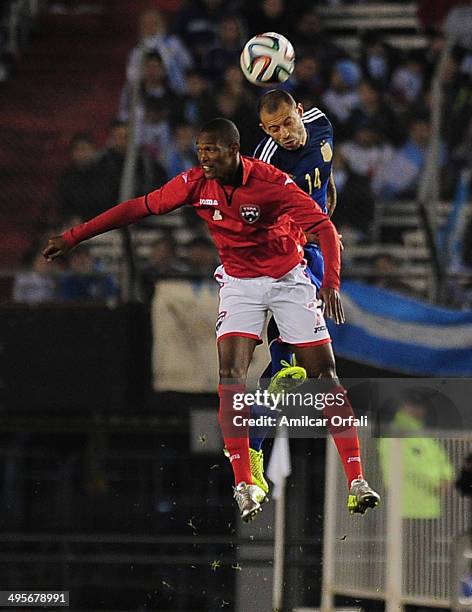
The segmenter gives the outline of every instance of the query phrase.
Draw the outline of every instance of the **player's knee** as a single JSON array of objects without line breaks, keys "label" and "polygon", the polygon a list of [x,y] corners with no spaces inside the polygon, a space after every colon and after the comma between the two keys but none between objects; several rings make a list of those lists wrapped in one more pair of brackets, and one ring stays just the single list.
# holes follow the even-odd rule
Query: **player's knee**
[{"label": "player's knee", "polygon": [[323,381],[328,383],[333,382],[331,383],[335,385],[339,384],[339,381],[337,375],[336,369],[334,364],[328,364],[320,368],[318,375],[319,379]]},{"label": "player's knee", "polygon": [[245,380],[247,373],[247,368],[237,365],[232,365],[225,367],[221,367],[219,371],[220,382],[227,380]]}]

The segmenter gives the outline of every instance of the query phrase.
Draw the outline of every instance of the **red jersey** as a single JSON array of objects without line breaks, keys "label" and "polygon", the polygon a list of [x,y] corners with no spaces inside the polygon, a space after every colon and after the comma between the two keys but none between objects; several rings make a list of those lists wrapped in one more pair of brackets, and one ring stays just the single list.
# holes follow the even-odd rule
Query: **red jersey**
[{"label": "red jersey", "polygon": [[196,167],[182,173],[158,189],[142,197],[122,203],[89,221],[66,232],[63,237],[72,246],[97,234],[133,223],[149,215],[166,213],[184,205],[192,205],[199,216],[205,220],[217,248],[226,272],[231,276],[242,278],[265,276],[280,278],[303,260],[303,246],[306,241],[304,232],[317,234],[325,262],[324,287],[339,288],[340,253],[338,234],[329,219],[306,193],[299,188],[287,174],[259,160],[241,156],[243,175],[241,184],[236,186],[225,186],[214,179],[206,179],[201,168]]}]

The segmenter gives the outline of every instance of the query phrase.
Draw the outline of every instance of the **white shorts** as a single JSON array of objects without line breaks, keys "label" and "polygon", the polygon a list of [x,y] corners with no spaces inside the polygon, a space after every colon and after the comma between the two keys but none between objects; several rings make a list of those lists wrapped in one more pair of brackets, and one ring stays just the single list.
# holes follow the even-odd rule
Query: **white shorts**
[{"label": "white shorts", "polygon": [[311,282],[305,271],[305,265],[299,264],[278,280],[267,276],[243,279],[232,277],[225,273],[223,266],[219,266],[215,272],[215,278],[220,285],[220,301],[216,327],[217,341],[230,335],[252,338],[260,341],[267,313],[271,311],[279,329],[281,341],[296,346],[314,346],[331,342],[322,311],[322,303],[317,299],[316,288]]}]

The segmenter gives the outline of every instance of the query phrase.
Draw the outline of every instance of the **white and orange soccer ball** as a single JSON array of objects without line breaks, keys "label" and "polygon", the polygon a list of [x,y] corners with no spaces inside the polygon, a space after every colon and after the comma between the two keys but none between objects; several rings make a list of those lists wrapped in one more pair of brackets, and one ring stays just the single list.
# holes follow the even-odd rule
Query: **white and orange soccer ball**
[{"label": "white and orange soccer ball", "polygon": [[293,72],[295,64],[295,54],[293,46],[287,38],[280,34],[273,32],[267,32],[255,36],[246,42],[240,57],[240,65],[243,73],[249,82],[258,86],[273,86],[285,82]]}]

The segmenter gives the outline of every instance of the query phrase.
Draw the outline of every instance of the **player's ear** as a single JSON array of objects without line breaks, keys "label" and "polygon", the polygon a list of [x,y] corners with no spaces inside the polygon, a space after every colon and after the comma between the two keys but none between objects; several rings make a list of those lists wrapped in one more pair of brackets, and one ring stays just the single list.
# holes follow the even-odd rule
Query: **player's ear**
[{"label": "player's ear", "polygon": [[304,111],[303,105],[300,103],[298,103],[296,108],[297,114],[301,117],[303,115]]},{"label": "player's ear", "polygon": [[259,126],[262,130],[263,131],[267,134],[270,135],[268,131],[265,128],[262,122],[259,122]]}]

